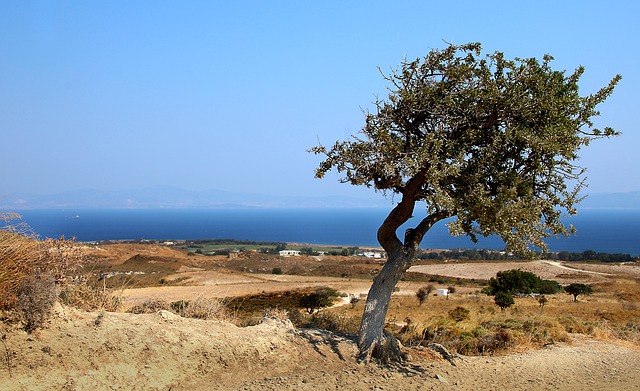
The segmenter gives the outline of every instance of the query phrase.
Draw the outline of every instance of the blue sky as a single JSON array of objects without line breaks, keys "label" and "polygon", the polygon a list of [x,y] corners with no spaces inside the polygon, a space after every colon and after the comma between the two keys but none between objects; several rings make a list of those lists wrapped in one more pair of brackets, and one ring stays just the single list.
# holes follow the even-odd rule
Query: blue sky
[{"label": "blue sky", "polygon": [[540,57],[547,52],[555,57],[554,68],[572,70],[580,64],[587,68],[581,84],[583,94],[596,91],[619,72],[624,78],[612,96],[602,107],[597,124],[611,126],[623,133],[619,138],[595,142],[582,153],[581,164],[587,167],[591,193],[640,191],[640,164],[636,158],[640,139],[635,113],[640,106],[639,26],[637,1],[608,1],[547,1],[525,2],[470,1],[444,2],[410,1],[271,1],[184,1],[108,1],[0,1],[0,194],[27,192],[47,194],[89,187],[105,191],[165,185],[195,190],[217,189],[278,195],[360,195],[369,191],[337,183],[337,175],[316,181],[312,174],[320,158],[305,152],[319,141],[327,145],[356,133],[364,123],[361,109],[371,108],[376,95],[385,96],[385,84],[378,71],[397,66],[405,56],[411,60],[450,43],[482,42],[485,51],[503,50],[508,57]]}]

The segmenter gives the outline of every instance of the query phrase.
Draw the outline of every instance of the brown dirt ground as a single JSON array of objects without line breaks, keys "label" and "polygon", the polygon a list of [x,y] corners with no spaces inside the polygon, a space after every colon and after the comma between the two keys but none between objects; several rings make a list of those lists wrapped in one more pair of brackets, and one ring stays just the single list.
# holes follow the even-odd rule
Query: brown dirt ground
[{"label": "brown dirt ground", "polygon": [[[455,361],[455,366],[428,350],[410,352],[412,358],[407,365],[390,368],[362,364],[355,361],[356,347],[353,341],[327,332],[315,330],[295,330],[287,320],[267,319],[257,326],[239,328],[229,323],[182,318],[167,312],[143,315],[120,313],[85,312],[57,305],[48,327],[32,335],[18,330],[5,331],[1,351],[0,382],[2,390],[107,390],[112,389],[141,390],[390,390],[481,390],[577,390],[591,388],[602,390],[625,390],[640,389],[640,351],[637,347],[586,339],[575,335],[572,345],[562,344],[540,350],[499,357],[463,357]],[[9,366],[6,362],[5,346],[8,351]]]},{"label": "brown dirt ground", "polygon": [[[256,326],[241,328],[226,322],[185,319],[165,311],[143,315],[107,312],[87,312],[57,304],[45,329],[29,334],[12,325],[0,323],[0,390],[110,390],[327,390],[331,389],[368,390],[577,390],[594,388],[601,390],[640,390],[640,348],[634,345],[589,339],[578,335],[572,336],[572,344],[557,344],[543,349],[496,357],[461,357],[453,365],[430,350],[409,350],[411,360],[405,365],[391,368],[357,362],[355,341],[324,331],[294,329],[289,322],[268,318]],[[212,268],[204,257],[189,258],[183,253],[160,246],[117,246],[93,251],[114,265],[120,265],[137,254],[179,259],[187,267],[165,278],[190,277],[187,285],[124,289],[122,294],[128,306],[149,298],[169,300],[190,299],[200,296],[224,297],[324,285],[329,285],[341,291],[356,294],[368,291],[369,279],[259,274]],[[521,263],[469,263],[450,262],[442,265],[417,265],[416,269],[424,273],[469,278],[490,278],[499,270],[518,268],[566,283],[577,281],[596,283],[607,278],[604,273],[640,276],[640,266],[574,264],[564,265],[543,262]],[[400,282],[400,294],[414,294],[418,282]]]}]

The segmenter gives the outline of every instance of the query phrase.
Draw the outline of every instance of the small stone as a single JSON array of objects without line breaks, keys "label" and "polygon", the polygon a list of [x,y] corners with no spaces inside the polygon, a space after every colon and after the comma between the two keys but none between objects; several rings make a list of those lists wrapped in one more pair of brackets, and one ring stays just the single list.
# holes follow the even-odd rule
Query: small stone
[{"label": "small stone", "polygon": [[435,374],[437,375],[435,376],[437,380],[438,380],[442,383],[448,384],[449,383],[445,377],[439,374]]}]

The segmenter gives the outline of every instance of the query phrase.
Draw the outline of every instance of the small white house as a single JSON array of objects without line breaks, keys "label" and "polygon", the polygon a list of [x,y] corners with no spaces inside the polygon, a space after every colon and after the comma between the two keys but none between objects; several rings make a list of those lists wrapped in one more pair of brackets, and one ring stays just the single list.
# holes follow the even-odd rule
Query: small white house
[{"label": "small white house", "polygon": [[279,255],[283,257],[295,256],[299,256],[300,255],[300,251],[294,250],[281,250],[280,252],[279,250]]},{"label": "small white house", "polygon": [[436,293],[438,297],[439,296],[448,296],[448,289],[437,289]]}]

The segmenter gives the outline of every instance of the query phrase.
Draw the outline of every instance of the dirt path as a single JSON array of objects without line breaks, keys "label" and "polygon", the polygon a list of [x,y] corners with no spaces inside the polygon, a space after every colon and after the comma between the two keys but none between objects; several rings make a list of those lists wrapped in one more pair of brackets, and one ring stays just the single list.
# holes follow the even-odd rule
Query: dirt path
[{"label": "dirt path", "polygon": [[[2,390],[107,390],[111,389],[144,390],[331,390],[339,389],[360,390],[579,390],[583,389],[616,390],[640,390],[640,349],[633,347],[575,337],[572,345],[557,345],[541,350],[501,357],[462,357],[454,366],[430,351],[413,351],[411,361],[403,367],[386,368],[358,363],[355,359],[356,347],[351,340],[318,330],[294,330],[288,322],[270,319],[257,326],[242,328],[223,322],[184,319],[167,312],[145,315],[118,313],[90,313],[57,306],[49,327],[34,335],[15,330],[3,332],[10,363],[7,367],[4,348],[0,344],[0,382]],[[0,331],[6,327],[0,323]]]}]

